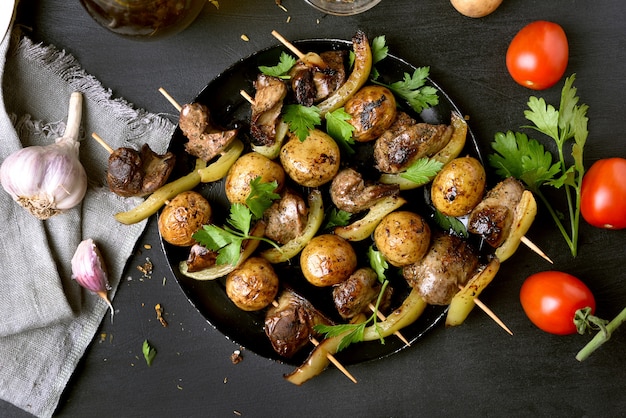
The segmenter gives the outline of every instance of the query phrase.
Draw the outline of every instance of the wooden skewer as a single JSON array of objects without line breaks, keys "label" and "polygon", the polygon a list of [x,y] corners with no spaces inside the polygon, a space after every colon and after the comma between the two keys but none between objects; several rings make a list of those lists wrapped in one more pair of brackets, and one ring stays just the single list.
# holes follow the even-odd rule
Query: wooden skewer
[{"label": "wooden skewer", "polygon": [[254,105],[254,98],[248,93],[244,90],[240,90],[240,92],[241,96],[245,98],[250,104]]},{"label": "wooden skewer", "polygon": [[92,137],[109,152],[109,154],[113,153],[114,151],[104,140],[104,139],[100,137],[97,133],[92,133]]},{"label": "wooden skewer", "polygon": [[[508,333],[513,336],[513,333],[495,313],[481,301],[477,298],[473,298],[476,305],[501,327]],[[459,289],[463,290],[463,286],[459,285]]]},{"label": "wooden skewer", "polygon": [[[351,373],[330,353],[327,353],[327,357],[329,360],[331,362],[347,377],[354,383],[355,383],[356,385],[357,381]],[[310,340],[316,347],[320,344],[319,343],[315,338],[311,336]]]},{"label": "wooden skewer", "polygon": [[180,112],[182,108],[182,106],[168,93],[163,87],[159,88],[159,92],[161,92],[168,101]]},{"label": "wooden skewer", "polygon": [[[371,311],[376,313],[379,319],[383,321],[387,319],[386,318],[384,314],[378,310],[376,308],[371,302],[369,305],[369,307]],[[395,331],[394,334],[397,337],[408,346],[410,346],[411,345],[409,341],[399,332],[401,331]]]},{"label": "wooden skewer", "polygon": [[[332,363],[347,377],[354,383],[358,383],[354,377],[331,353],[326,353],[327,359]],[[320,343],[312,336],[309,337],[311,343],[317,347]],[[273,307],[278,307],[278,303],[275,299],[272,303]]]},{"label": "wooden skewer", "polygon": [[282,44],[290,50],[300,59],[302,59],[305,55],[297,48],[290,42],[287,40],[275,30],[274,29],[271,33],[275,38],[279,40]]},{"label": "wooden skewer", "polygon": [[521,242],[531,249],[533,251],[550,263],[554,264],[552,260],[535,244],[529,239],[527,237],[523,236],[521,238]]}]

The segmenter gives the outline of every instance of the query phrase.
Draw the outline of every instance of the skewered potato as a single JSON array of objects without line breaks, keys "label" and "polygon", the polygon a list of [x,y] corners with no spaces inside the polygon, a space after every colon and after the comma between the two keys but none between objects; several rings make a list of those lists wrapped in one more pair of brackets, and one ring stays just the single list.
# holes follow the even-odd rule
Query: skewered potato
[{"label": "skewered potato", "polygon": [[264,308],[271,304],[278,292],[279,283],[279,279],[272,266],[268,261],[261,257],[251,257],[244,261],[241,266],[229,274],[226,279],[226,292],[228,297],[236,306],[245,311],[256,311]]},{"label": "skewered potato", "polygon": [[285,178],[285,173],[282,167],[276,162],[256,152],[251,152],[241,156],[231,167],[226,177],[225,186],[226,197],[231,204],[238,203],[244,204],[251,191],[250,182],[259,176],[262,183],[269,183],[275,180],[278,184],[276,192],[281,190],[284,184]]},{"label": "skewered potato", "polygon": [[468,156],[454,159],[449,164],[445,165],[435,178],[431,186],[431,200],[436,209],[445,215],[455,217],[466,215],[482,200],[486,184],[486,174],[483,166],[477,159]]},{"label": "skewered potato", "polygon": [[405,266],[419,261],[426,253],[430,245],[430,238],[431,234],[430,229],[424,218],[417,214],[409,211],[397,211],[389,214],[383,218],[374,231],[374,238],[377,248],[384,256],[387,261],[394,266],[399,267]]},{"label": "skewered potato", "polygon": [[353,273],[357,266],[357,260],[355,251],[349,242],[338,236],[330,234],[323,234],[315,237],[306,245],[301,254],[300,263],[303,275],[312,284],[319,287],[331,286],[339,283],[346,279]]},{"label": "skewered potato", "polygon": [[280,154],[280,161],[289,177],[299,184],[306,187],[317,187],[329,182],[333,179],[339,170],[340,162],[340,151],[336,142],[326,133],[318,129],[312,129],[306,139],[302,141],[295,135],[290,135],[290,139],[282,148]]},{"label": "skewered potato", "polygon": [[210,204],[202,195],[194,191],[187,191],[179,194],[166,205],[158,219],[158,228],[164,240],[173,245],[180,246],[190,246],[196,243],[192,235],[211,219],[212,211]]}]

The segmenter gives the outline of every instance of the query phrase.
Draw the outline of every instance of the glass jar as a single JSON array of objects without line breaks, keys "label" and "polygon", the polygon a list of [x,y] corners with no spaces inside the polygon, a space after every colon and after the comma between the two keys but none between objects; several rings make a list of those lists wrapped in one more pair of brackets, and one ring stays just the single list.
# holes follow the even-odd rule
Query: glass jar
[{"label": "glass jar", "polygon": [[191,24],[199,14],[207,2],[206,0],[80,0],[84,7],[92,17],[96,21],[104,27],[117,34],[143,40],[160,38],[180,32]]},{"label": "glass jar", "polygon": [[382,0],[304,0],[310,5],[317,9],[326,13],[341,16],[348,16],[358,14],[366,11],[378,4]]}]

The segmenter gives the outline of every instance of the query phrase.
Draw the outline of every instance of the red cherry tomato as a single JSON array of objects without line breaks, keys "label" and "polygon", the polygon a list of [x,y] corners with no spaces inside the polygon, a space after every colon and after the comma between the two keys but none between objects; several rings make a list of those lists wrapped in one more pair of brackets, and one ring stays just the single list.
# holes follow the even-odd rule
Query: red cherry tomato
[{"label": "red cherry tomato", "polygon": [[528,277],[522,285],[520,293],[520,301],[527,316],[537,327],[549,333],[560,335],[576,334],[577,330],[573,321],[575,313],[578,309],[590,307],[593,315],[596,307],[595,298],[587,286],[577,278],[567,273],[556,271],[546,271],[534,274]]},{"label": "red cherry tomato", "polygon": [[599,228],[614,229],[621,229],[626,228],[626,159],[620,158],[609,158],[596,161],[587,171],[584,176],[581,187],[581,214],[588,223]]},{"label": "red cherry tomato", "polygon": [[521,85],[536,90],[546,89],[557,83],[563,75],[567,67],[569,50],[567,37],[561,26],[555,23],[546,21],[536,21],[527,25],[518,32],[509,45],[506,56],[507,69],[514,80]]}]

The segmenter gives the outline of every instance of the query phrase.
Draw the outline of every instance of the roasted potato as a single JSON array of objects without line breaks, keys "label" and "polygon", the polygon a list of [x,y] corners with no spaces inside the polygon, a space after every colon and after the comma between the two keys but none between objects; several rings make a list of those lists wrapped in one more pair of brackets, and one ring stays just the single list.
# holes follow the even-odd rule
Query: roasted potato
[{"label": "roasted potato", "polygon": [[421,259],[429,249],[431,233],[430,228],[422,216],[409,211],[396,211],[385,216],[375,229],[374,234],[374,240],[378,249],[389,263],[396,267],[400,267],[415,263]]},{"label": "roasted potato", "polygon": [[326,133],[317,129],[313,129],[305,140],[301,141],[297,136],[291,134],[289,139],[282,148],[280,154],[280,161],[289,177],[299,184],[306,187],[317,187],[329,182],[332,180],[339,170],[340,164],[340,151],[338,146],[334,140]]},{"label": "roasted potato", "polygon": [[344,109],[352,118],[348,121],[355,129],[353,132],[353,140],[361,142],[365,142],[374,140],[380,136],[385,130],[389,128],[396,118],[396,101],[394,96],[388,88],[378,85],[370,85],[362,88],[346,102]]},{"label": "roasted potato", "polygon": [[273,302],[278,292],[279,284],[279,279],[272,266],[268,261],[261,257],[251,257],[244,261],[240,267],[229,273],[226,279],[226,293],[229,298],[236,306],[245,311],[255,311],[263,309]]},{"label": "roasted potato", "polygon": [[460,13],[465,16],[473,18],[478,18],[486,16],[494,12],[499,7],[503,0],[450,0],[453,7]]},{"label": "roasted potato", "polygon": [[431,186],[431,199],[433,204],[438,211],[445,215],[455,217],[466,215],[482,200],[485,191],[486,183],[486,175],[483,165],[475,158],[467,156],[454,159],[449,163],[445,165],[435,178]]},{"label": "roasted potato", "polygon": [[262,183],[269,183],[275,181],[279,184],[276,190],[277,194],[284,187],[285,177],[285,173],[280,164],[256,152],[250,152],[239,157],[229,170],[225,180],[225,188],[226,196],[231,204],[238,203],[244,204],[250,193],[250,182],[259,176]]},{"label": "roasted potato", "polygon": [[158,228],[161,235],[164,240],[173,245],[180,246],[190,246],[196,243],[192,236],[194,233],[204,225],[210,222],[212,214],[212,210],[208,201],[200,194],[194,191],[185,191],[175,196],[163,209],[158,219]]},{"label": "roasted potato", "polygon": [[301,253],[300,262],[301,269],[304,276],[311,284],[320,287],[332,286],[341,282],[348,278],[355,270],[357,266],[357,259],[355,251],[348,241],[336,235],[330,234],[323,234],[315,237],[308,243]]}]

